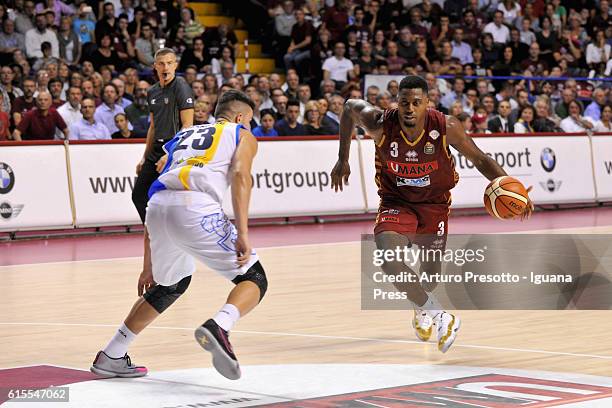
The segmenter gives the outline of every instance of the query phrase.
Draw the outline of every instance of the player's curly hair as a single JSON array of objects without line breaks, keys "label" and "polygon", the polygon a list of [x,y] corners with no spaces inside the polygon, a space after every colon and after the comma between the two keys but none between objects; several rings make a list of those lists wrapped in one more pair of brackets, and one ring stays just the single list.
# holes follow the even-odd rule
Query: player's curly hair
[{"label": "player's curly hair", "polygon": [[401,80],[399,84],[399,90],[406,89],[422,89],[424,95],[428,95],[428,85],[425,79],[419,76],[413,75],[408,75]]}]

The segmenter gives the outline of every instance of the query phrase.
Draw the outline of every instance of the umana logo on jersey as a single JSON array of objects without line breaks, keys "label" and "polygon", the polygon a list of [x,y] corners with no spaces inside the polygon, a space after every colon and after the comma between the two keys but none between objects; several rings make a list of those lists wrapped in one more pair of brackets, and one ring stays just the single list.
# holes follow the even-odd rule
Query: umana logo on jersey
[{"label": "umana logo on jersey", "polygon": [[406,177],[410,178],[423,176],[429,174],[438,169],[438,165],[437,161],[433,161],[424,163],[402,163],[391,161],[387,161],[387,166],[390,172],[398,176],[402,177]]}]

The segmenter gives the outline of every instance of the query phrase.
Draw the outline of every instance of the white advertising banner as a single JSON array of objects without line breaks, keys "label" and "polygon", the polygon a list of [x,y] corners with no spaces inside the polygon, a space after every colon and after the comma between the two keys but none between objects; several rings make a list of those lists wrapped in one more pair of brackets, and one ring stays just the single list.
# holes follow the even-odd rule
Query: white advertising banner
[{"label": "white advertising banner", "polygon": [[72,226],[72,220],[66,164],[65,149],[63,145],[46,145],[42,146],[6,146],[0,147],[0,231],[16,231],[30,229],[67,228]]},{"label": "white advertising banner", "polygon": [[[489,137],[473,138],[476,144],[499,163],[509,175],[518,179],[526,186],[533,186],[530,196],[535,204],[555,204],[589,202],[595,201],[595,191],[591,169],[589,165],[591,161],[589,141],[587,137],[528,137]],[[488,182],[463,155],[451,148],[456,164],[456,169],[460,177],[459,184],[452,190],[453,208],[483,207],[483,194]],[[374,181],[374,147],[373,142],[364,141],[364,167],[368,206],[369,211],[375,211],[378,203],[377,191]]]},{"label": "white advertising banner", "polygon": [[[352,173],[350,183],[342,192],[335,193],[331,188],[330,172],[337,160],[338,152],[338,140],[293,141],[286,140],[275,142],[260,142],[257,155],[252,167],[253,185],[250,208],[250,216],[254,218],[328,214],[361,213],[365,212],[365,205],[359,172],[360,172],[357,141],[353,140],[351,146],[350,164]],[[230,192],[225,196],[223,208],[229,216],[233,214]]]},{"label": "white advertising banner", "polygon": [[144,151],[144,144],[95,144],[73,145],[69,147],[76,214],[76,227],[112,225],[128,225],[137,224],[141,222],[137,212],[131,199],[131,195],[136,178],[136,165],[141,158]]},{"label": "white advertising banner", "polygon": [[597,197],[598,201],[612,201],[612,135],[607,135],[603,136],[592,136],[593,164],[595,178],[595,182],[597,187]]}]

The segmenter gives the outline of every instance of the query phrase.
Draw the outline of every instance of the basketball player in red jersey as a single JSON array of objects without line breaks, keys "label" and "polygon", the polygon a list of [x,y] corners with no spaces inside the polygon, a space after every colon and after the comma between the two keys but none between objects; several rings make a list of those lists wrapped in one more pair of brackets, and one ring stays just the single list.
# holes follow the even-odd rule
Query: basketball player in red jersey
[{"label": "basketball player in red jersey", "polygon": [[[340,140],[339,159],[331,173],[332,188],[342,190],[343,184],[348,182],[350,171],[348,162],[351,136],[356,125],[360,126],[372,137],[376,145],[376,180],[381,200],[374,230],[377,249],[390,250],[407,247],[413,242],[428,249],[444,249],[448,230],[448,217],[451,200],[450,190],[459,182],[454,161],[449,148],[449,144],[470,160],[488,180],[507,175],[494,159],[483,153],[466,134],[460,122],[456,119],[428,107],[428,86],[425,80],[417,76],[407,76],[399,83],[398,108],[382,110],[362,100],[349,99],[345,104],[340,123]],[[429,340],[434,324],[437,328],[438,349],[445,353],[453,343],[460,325],[460,318],[443,310],[431,292],[436,286],[423,286],[416,283],[394,283],[395,287],[406,294],[415,306],[413,326],[419,339],[425,341]],[[400,259],[382,264],[383,271],[388,275],[399,275],[408,268]],[[442,266],[438,263],[421,264],[421,272],[439,273]],[[529,217],[534,205],[529,201],[521,218]]]}]

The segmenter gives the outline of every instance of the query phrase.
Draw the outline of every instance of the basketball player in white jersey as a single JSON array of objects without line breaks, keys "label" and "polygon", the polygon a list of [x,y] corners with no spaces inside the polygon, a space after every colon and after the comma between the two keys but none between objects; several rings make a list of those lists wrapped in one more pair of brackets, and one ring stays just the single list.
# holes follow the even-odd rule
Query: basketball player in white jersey
[{"label": "basketball player in white jersey", "polygon": [[[256,253],[251,248],[248,236],[248,209],[252,184],[251,165],[257,150],[257,141],[248,129],[255,105],[243,92],[231,90],[220,96],[215,113],[218,123],[194,126],[182,130],[164,146],[168,156],[167,162],[159,177],[151,186],[145,224],[151,238],[152,276],[141,276],[138,289],[140,297],[107,346],[98,353],[91,368],[91,372],[108,377],[139,377],[147,374],[147,368],[132,364],[127,352],[128,347],[137,335],[185,292],[195,269],[194,257],[236,284],[218,313],[195,330],[195,338],[203,348],[212,353],[213,364],[219,373],[230,379],[240,379],[240,367],[230,344],[228,334],[239,318],[251,311],[262,300],[267,288],[267,278]],[[235,220],[235,226],[228,220],[221,207],[222,199],[230,183]]]}]

